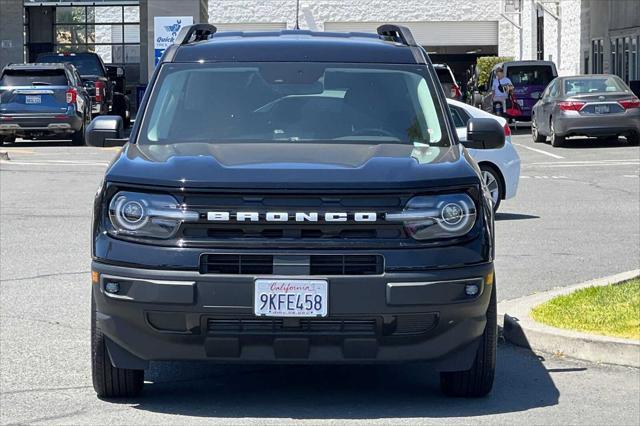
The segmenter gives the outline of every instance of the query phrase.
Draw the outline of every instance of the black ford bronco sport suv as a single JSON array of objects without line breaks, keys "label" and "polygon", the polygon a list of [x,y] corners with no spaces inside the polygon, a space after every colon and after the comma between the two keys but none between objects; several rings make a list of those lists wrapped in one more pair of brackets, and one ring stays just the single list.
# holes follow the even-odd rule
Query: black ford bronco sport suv
[{"label": "black ford bronco sport suv", "polygon": [[[475,163],[457,139],[444,94],[428,56],[404,26],[382,25],[375,34],[314,32],[297,30],[255,33],[218,33],[212,25],[200,24],[184,27],[156,68],[127,144],[111,164],[95,199],[92,253],[92,370],[95,390],[100,397],[132,396],[142,391],[144,371],[155,360],[206,360],[222,363],[373,363],[429,361],[441,372],[441,388],[447,395],[482,396],[492,389],[496,352],[496,287],[494,275],[494,222],[491,199]],[[504,145],[504,130],[493,119],[470,119],[467,147],[494,148]],[[121,117],[107,115],[93,120],[87,131],[87,142],[95,147],[123,143]]]}]

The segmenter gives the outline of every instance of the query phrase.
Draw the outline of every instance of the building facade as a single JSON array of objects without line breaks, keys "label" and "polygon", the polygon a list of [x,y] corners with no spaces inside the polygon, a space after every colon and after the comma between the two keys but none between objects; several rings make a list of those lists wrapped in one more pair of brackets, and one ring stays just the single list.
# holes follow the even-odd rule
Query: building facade
[{"label": "building facade", "polygon": [[634,85],[640,83],[640,0],[583,0],[581,6],[581,32],[582,72],[589,74],[604,73],[616,74],[628,83]]},{"label": "building facade", "polygon": [[267,30],[296,28],[296,20],[300,28],[322,31],[374,31],[381,23],[401,23],[411,28],[417,41],[425,47],[434,61],[448,63],[460,78],[480,56],[508,56],[517,59],[542,59],[555,61],[560,74],[575,74],[582,70],[584,49],[580,49],[585,17],[592,22],[589,28],[599,28],[600,21],[595,21],[594,13],[586,13],[581,3],[600,3],[586,0],[300,0],[298,14],[295,0],[0,0],[0,67],[11,62],[34,61],[38,53],[46,51],[75,51],[88,50],[98,52],[107,63],[124,64],[130,84],[145,84],[153,70],[159,37],[153,24],[156,17],[187,17],[194,22],[211,22],[221,30]]},{"label": "building facade", "polygon": [[[495,55],[513,57],[517,59],[539,59],[554,60],[561,74],[574,74],[580,71],[580,52],[574,47],[580,44],[580,0],[357,0],[300,0],[299,21],[300,28],[323,31],[374,31],[377,26],[383,23],[402,23],[411,28],[417,41],[427,48],[435,62],[447,62],[458,72],[474,62],[477,57]],[[209,21],[223,29],[247,30],[251,29],[294,28],[296,24],[295,0],[216,0],[210,0],[208,6]]]}]

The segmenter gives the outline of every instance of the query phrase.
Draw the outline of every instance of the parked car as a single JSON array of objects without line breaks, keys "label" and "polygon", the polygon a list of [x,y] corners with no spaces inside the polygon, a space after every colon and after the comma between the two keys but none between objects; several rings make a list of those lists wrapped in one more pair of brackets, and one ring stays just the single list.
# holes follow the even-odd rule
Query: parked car
[{"label": "parked car", "polygon": [[517,152],[511,142],[511,131],[506,119],[488,113],[465,103],[454,100],[447,99],[459,140],[463,143],[467,141],[467,124],[472,117],[495,119],[504,130],[505,136],[505,144],[501,148],[493,149],[480,149],[468,148],[469,152],[481,169],[483,178],[491,195],[495,212],[499,208],[501,200],[515,197],[519,182],[521,161]]},{"label": "parked car", "polygon": [[[185,25],[157,64],[131,138],[108,168],[95,200],[92,236],[92,372],[95,391],[102,397],[133,396],[141,391],[150,360],[197,360],[236,363],[375,363],[431,361],[441,373],[441,387],[445,394],[470,397],[486,395],[492,388],[496,356],[496,282],[494,276],[494,219],[491,198],[479,170],[449,126],[450,112],[427,54],[404,26],[382,25],[375,34],[341,34],[295,30],[255,34],[218,33],[212,24]],[[498,149],[505,143],[504,129],[494,118],[469,118],[466,146],[477,149]],[[123,136],[121,117],[104,115],[93,120],[86,134],[92,146],[115,145]]]},{"label": "parked car", "polygon": [[75,67],[69,64],[30,63],[26,64],[11,64],[5,67],[0,74],[0,142],[14,142],[16,137],[35,138],[55,136],[70,136],[75,145],[84,145],[84,129],[91,120],[91,98],[83,86],[79,75]]},{"label": "parked car", "polygon": [[105,65],[102,59],[98,54],[91,52],[83,52],[77,53],[66,52],[62,53],[43,53],[38,56],[38,61],[54,63],[70,63],[76,66],[83,80],[85,86],[92,98],[93,114],[97,115],[114,114],[122,117],[125,127],[129,126],[131,115],[130,101],[125,92],[126,82],[123,68],[116,65]]},{"label": "parked car", "polygon": [[514,87],[514,96],[521,108],[521,115],[517,117],[512,117],[505,113],[503,116],[508,119],[514,119],[518,121],[529,121],[531,118],[531,111],[533,106],[538,100],[541,94],[547,86],[558,74],[555,64],[551,61],[544,61],[533,60],[529,61],[512,61],[496,64],[493,68],[489,76],[488,83],[480,88],[482,96],[482,109],[487,112],[493,113],[493,99],[492,86],[493,82],[496,77],[495,70],[499,68],[503,69],[506,77],[510,79]]},{"label": "parked car", "polygon": [[640,137],[640,101],[620,78],[614,75],[580,75],[576,76],[557,78],[549,85],[533,108],[532,133],[535,142],[545,142],[548,136],[553,147],[561,146],[569,136],[606,137],[625,136],[630,144],[637,145]]},{"label": "parked car", "polygon": [[453,73],[449,66],[445,64],[432,64],[435,70],[438,78],[443,88],[446,97],[449,98],[459,100],[462,98],[462,92],[460,86],[456,81]]}]

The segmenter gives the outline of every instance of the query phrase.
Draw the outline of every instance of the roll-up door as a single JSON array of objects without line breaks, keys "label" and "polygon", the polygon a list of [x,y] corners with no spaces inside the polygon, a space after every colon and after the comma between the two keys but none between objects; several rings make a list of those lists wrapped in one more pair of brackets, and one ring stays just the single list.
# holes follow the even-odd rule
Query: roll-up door
[{"label": "roll-up door", "polygon": [[217,27],[218,31],[277,31],[281,30],[286,29],[286,23],[282,22],[270,23],[259,23],[214,23],[213,25]]},{"label": "roll-up door", "polygon": [[[411,30],[416,41],[422,46],[454,46],[477,45],[498,45],[498,21],[465,21],[431,22],[396,22],[407,27]],[[375,32],[377,27],[384,22],[325,22],[324,27],[326,31],[349,32]]]}]

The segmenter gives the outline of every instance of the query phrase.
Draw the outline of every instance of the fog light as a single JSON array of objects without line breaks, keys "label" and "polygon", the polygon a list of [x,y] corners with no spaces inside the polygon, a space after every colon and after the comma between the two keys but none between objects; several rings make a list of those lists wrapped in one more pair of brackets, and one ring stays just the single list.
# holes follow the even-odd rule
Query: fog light
[{"label": "fog light", "polygon": [[479,289],[478,285],[474,284],[469,284],[465,286],[465,293],[469,296],[474,296],[478,294],[479,290]]},{"label": "fog light", "polygon": [[119,283],[115,282],[107,282],[105,285],[105,291],[112,294],[117,294],[119,291]]}]

